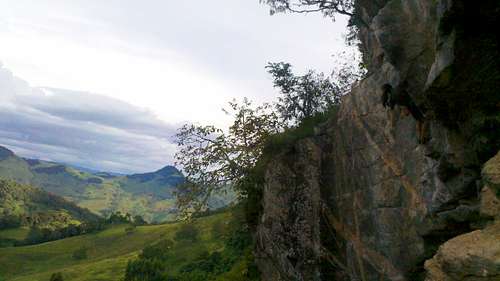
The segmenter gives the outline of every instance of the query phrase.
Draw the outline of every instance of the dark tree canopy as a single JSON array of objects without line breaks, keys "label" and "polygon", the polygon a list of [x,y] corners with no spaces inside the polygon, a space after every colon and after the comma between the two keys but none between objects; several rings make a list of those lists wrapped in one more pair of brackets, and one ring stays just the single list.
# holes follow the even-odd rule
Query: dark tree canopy
[{"label": "dark tree canopy", "polygon": [[354,45],[359,44],[358,39],[359,26],[364,26],[368,27],[366,22],[362,18],[356,8],[355,0],[258,0],[262,3],[264,3],[270,6],[270,11],[271,15],[278,13],[284,13],[288,12],[297,13],[306,13],[321,12],[324,16],[332,18],[334,21],[336,15],[341,15],[349,17],[348,32],[346,35],[346,42],[350,45]]},{"label": "dark tree canopy", "polygon": [[137,259],[139,260],[129,261],[126,268],[124,281],[159,281],[168,280],[168,275],[164,272],[166,271],[165,264],[161,260],[155,259]]},{"label": "dark tree canopy", "polygon": [[[292,71],[292,66],[288,63],[281,62],[277,63],[269,63],[267,67],[269,73],[273,76],[274,82],[274,87],[279,89],[281,93],[275,108],[284,122],[291,122],[295,124],[299,123],[301,120],[309,118],[319,113],[327,111],[332,105],[340,103],[341,96],[348,90],[347,85],[351,81],[344,81],[342,76],[337,76],[335,80],[321,73],[317,73],[311,70],[304,75],[300,76],[296,76]],[[350,79],[350,75],[345,77]]]},{"label": "dark tree canopy", "polygon": [[134,225],[146,225],[147,223],[147,222],[142,216],[138,215],[136,215],[135,217],[134,215],[133,221]]},{"label": "dark tree canopy", "polygon": [[50,281],[64,281],[62,274],[63,273],[58,272],[57,273],[53,273],[50,278]]},{"label": "dark tree canopy", "polygon": [[354,12],[354,0],[260,0],[260,2],[267,3],[271,8],[271,14],[279,12],[287,12],[287,11],[299,13],[321,12],[327,16],[334,16],[335,14],[339,14],[349,16],[353,16]]}]

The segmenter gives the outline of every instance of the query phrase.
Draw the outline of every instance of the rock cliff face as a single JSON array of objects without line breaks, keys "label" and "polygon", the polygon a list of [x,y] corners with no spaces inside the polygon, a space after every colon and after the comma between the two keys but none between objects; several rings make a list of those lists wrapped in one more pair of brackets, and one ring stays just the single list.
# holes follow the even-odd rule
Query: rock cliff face
[{"label": "rock cliff face", "polygon": [[444,243],[439,249],[437,253],[432,259],[425,262],[425,267],[428,273],[426,281],[481,280],[500,280],[500,198],[496,195],[500,195],[500,152],[495,157],[488,161],[484,166],[482,174],[483,178],[483,186],[481,194],[480,215],[486,218],[491,218],[495,220],[492,224],[483,229],[458,236]]},{"label": "rock cliff face", "polygon": [[[499,38],[494,26],[499,26],[500,8],[498,1],[420,0],[357,0],[357,13],[360,18],[360,36],[364,58],[370,72],[344,99],[337,115],[317,129],[317,136],[296,143],[293,148],[274,157],[267,170],[263,196],[263,211],[256,233],[257,242],[256,257],[265,280],[500,280],[500,228],[493,221],[499,214],[498,188],[490,173],[481,170],[485,162],[494,156],[500,147],[500,69]],[[383,108],[380,100],[381,86],[386,83],[396,86],[406,85],[409,93],[427,116],[419,132],[416,122],[401,106],[392,111]],[[500,161],[492,161],[486,170],[500,170]]]}]

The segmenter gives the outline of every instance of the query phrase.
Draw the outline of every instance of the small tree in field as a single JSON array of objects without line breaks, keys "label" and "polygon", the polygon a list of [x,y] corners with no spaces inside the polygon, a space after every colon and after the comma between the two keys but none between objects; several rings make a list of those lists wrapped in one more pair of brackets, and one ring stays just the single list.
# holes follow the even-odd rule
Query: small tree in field
[{"label": "small tree in field", "polygon": [[64,281],[63,277],[61,272],[56,272],[58,273],[53,273],[50,278],[50,281]]},{"label": "small tree in field", "polygon": [[147,222],[142,216],[138,215],[134,216],[133,220],[133,224],[139,226],[146,225],[147,223]]},{"label": "small tree in field", "polygon": [[206,206],[207,200],[213,192],[223,192],[227,186],[232,185],[238,192],[238,182],[254,167],[257,160],[261,154],[266,140],[269,135],[279,132],[281,128],[281,124],[277,115],[270,105],[265,104],[261,106],[254,107],[249,100],[244,99],[242,103],[234,101],[229,103],[229,109],[224,112],[232,116],[234,121],[227,131],[211,126],[204,126],[188,124],[182,127],[177,134],[177,143],[180,148],[176,156],[177,163],[183,167],[187,182],[178,188],[177,197],[177,204],[181,210],[199,211]]}]

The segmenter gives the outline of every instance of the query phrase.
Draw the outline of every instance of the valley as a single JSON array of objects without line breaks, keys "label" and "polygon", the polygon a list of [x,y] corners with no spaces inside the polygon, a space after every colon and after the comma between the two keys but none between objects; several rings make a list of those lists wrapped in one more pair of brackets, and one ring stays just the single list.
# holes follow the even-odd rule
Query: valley
[{"label": "valley", "polygon": [[[206,253],[211,253],[224,250],[224,241],[233,230],[227,222],[231,220],[234,214],[230,210],[222,213],[196,219],[193,224],[199,234],[196,239],[188,241],[176,238],[176,233],[186,224],[181,222],[158,225],[138,226],[134,228],[127,224],[114,225],[100,232],[73,237],[51,242],[29,246],[19,247],[0,248],[0,280],[19,281],[48,281],[54,272],[61,272],[65,280],[84,281],[118,281],[123,279],[128,261],[136,258],[144,247],[163,241],[172,241],[172,246],[168,254],[168,271],[171,276],[179,275],[182,268],[198,259]],[[239,259],[233,265],[234,269],[220,275],[217,280],[240,280],[235,277],[244,266],[245,259]],[[17,231],[1,230],[0,237],[7,235],[12,236],[23,235],[23,231]],[[82,259],[75,257],[75,252],[85,248],[85,255]],[[230,275],[237,279],[223,279]]]},{"label": "valley", "polygon": [[[61,164],[39,160],[21,158],[6,148],[0,146],[0,177],[41,188],[46,191],[61,196],[83,208],[86,208],[95,213],[105,217],[114,212],[129,213],[133,216],[138,215],[149,221],[161,222],[175,219],[176,212],[175,199],[173,193],[175,186],[183,182],[184,178],[181,172],[172,166],[167,166],[155,172],[150,173],[127,175],[116,175],[102,172],[92,173]],[[214,199],[215,205],[222,206],[223,202]]]}]

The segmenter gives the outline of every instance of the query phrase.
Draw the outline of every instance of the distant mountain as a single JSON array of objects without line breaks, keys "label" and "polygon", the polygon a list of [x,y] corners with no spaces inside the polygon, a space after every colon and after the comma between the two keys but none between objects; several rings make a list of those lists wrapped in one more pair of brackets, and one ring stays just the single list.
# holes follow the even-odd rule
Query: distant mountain
[{"label": "distant mountain", "polygon": [[[62,164],[77,170],[83,172],[96,175],[102,175],[107,176],[105,175],[114,176],[124,176],[124,174],[111,172],[105,172],[92,169],[78,166],[69,164],[66,164],[62,163]],[[27,158],[26,160],[28,160]]]},{"label": "distant mountain", "polygon": [[173,197],[172,189],[158,188],[164,186],[176,186],[184,181],[184,177],[178,169],[172,166],[167,166],[155,172],[129,175],[118,179],[123,189],[134,194],[153,194],[165,199]]},{"label": "distant mountain", "polygon": [[17,183],[13,181],[9,180],[0,179],[0,229],[21,226],[36,226],[42,228],[61,228],[73,224],[77,225],[84,222],[97,221],[99,217],[88,210],[80,208],[74,203],[68,201],[63,198],[34,187]]},{"label": "distant mountain", "polygon": [[14,153],[11,151],[1,146],[0,147],[0,160],[3,160],[14,156]]},{"label": "distant mountain", "polygon": [[176,210],[174,205],[175,201],[173,194],[174,187],[183,182],[185,178],[180,171],[174,167],[170,166],[165,167],[155,172],[149,173],[129,175],[118,175],[102,172],[91,172],[61,164],[34,159],[25,159],[17,156],[7,148],[0,146],[0,177],[21,183],[39,187],[46,191],[59,195],[83,208],[87,208],[93,212],[105,216],[112,212],[118,211],[142,216],[149,221],[161,221],[174,218]]}]

